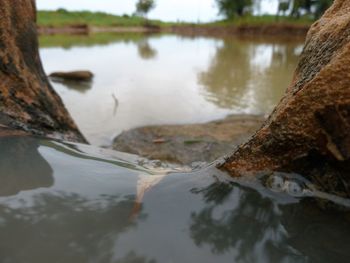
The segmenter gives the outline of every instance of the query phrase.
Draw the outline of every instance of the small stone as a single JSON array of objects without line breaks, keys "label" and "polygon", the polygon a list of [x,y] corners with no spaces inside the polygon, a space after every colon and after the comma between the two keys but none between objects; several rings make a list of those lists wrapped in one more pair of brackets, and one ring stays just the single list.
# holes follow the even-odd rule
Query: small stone
[{"label": "small stone", "polygon": [[89,71],[73,71],[69,72],[54,72],[49,75],[49,77],[53,80],[58,79],[62,80],[81,81],[91,81],[93,78],[93,73]]}]

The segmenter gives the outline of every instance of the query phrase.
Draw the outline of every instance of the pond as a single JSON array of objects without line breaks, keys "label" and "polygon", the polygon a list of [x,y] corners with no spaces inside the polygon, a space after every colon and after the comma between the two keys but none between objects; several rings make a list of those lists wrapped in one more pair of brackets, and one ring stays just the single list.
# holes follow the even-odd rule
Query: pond
[{"label": "pond", "polygon": [[[319,192],[307,181],[297,174],[276,173],[238,179],[231,178],[211,164],[192,171],[185,167],[164,164],[128,154],[91,146],[23,136],[0,137],[0,172],[2,179],[0,186],[0,263],[60,263],[125,263],[220,262],[255,263],[286,262],[345,263],[350,257],[350,214],[338,210],[322,211],[320,204],[337,203],[341,208],[350,206],[350,201]],[[203,122],[235,113],[268,114],[282,95],[290,78],[302,47],[299,43],[270,40],[183,38],[177,36],[107,35],[90,36],[53,36],[41,38],[41,51],[46,71],[88,69],[95,73],[94,83],[53,83],[85,135],[95,145],[109,145],[114,136],[124,130],[150,124]]]},{"label": "pond", "polygon": [[[312,198],[313,192],[287,193],[264,187],[261,180],[236,181],[211,166],[191,172],[175,170],[171,167],[162,167],[155,169],[151,163],[134,156],[88,146],[36,139],[29,137],[0,137],[0,172],[2,179],[0,186],[0,261],[4,263],[54,263],[58,262],[73,263],[105,263],[208,262],[266,263],[285,262],[346,263],[350,256],[350,239],[349,216],[340,212],[325,212],[319,209]],[[295,178],[295,182],[303,180]]]},{"label": "pond", "polygon": [[230,114],[268,114],[279,101],[291,79],[303,46],[301,41],[275,39],[217,38],[194,38],[168,35],[114,34],[99,34],[88,36],[41,36],[40,41],[40,51],[46,73],[84,69],[92,71],[95,75],[93,83],[53,83],[54,88],[59,94],[79,127],[91,144],[101,146],[109,146],[115,136],[126,130],[147,125],[178,124],[201,123],[223,118]]}]

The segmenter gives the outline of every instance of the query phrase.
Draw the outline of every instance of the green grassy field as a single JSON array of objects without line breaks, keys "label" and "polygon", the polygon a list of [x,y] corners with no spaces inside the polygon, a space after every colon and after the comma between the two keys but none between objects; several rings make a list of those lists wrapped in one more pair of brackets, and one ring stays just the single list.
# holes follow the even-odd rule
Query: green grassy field
[{"label": "green grassy field", "polygon": [[[135,16],[119,16],[98,12],[81,11],[77,12],[69,12],[63,9],[55,11],[38,11],[38,26],[44,26],[61,27],[73,25],[85,25],[105,27],[118,26],[136,27],[145,25],[146,21],[144,18]],[[148,20],[147,23],[160,26],[163,25],[168,24],[157,20]]]},{"label": "green grassy field", "polygon": [[246,16],[241,18],[237,18],[233,20],[224,20],[215,22],[199,24],[181,23],[173,23],[163,22],[159,20],[145,20],[143,17],[123,15],[125,16],[119,16],[98,12],[81,11],[77,12],[69,12],[63,9],[60,9],[56,11],[38,11],[38,25],[42,26],[61,27],[75,25],[85,25],[103,27],[113,27],[117,26],[124,27],[135,27],[144,26],[145,24],[163,27],[177,25],[188,25],[211,26],[254,25],[271,25],[282,24],[309,25],[314,21],[306,16],[298,19],[287,17],[279,17],[277,20],[274,15],[254,16]]}]

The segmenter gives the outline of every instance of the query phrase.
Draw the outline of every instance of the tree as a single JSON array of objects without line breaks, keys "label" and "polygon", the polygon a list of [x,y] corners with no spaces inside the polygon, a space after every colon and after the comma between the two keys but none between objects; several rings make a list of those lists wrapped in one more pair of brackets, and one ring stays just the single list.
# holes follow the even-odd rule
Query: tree
[{"label": "tree", "polygon": [[0,120],[0,124],[16,129],[24,130],[32,134],[43,135],[69,140],[85,142],[85,140],[65,108],[60,98],[55,92],[51,86],[45,74],[39,57],[36,24],[36,14],[35,1],[23,0],[19,0],[15,2],[10,0],[2,0],[0,7]]},{"label": "tree", "polygon": [[333,1],[334,0],[317,0],[315,4],[315,18],[317,18],[321,17],[324,12],[330,7]]},{"label": "tree", "polygon": [[313,14],[315,18],[319,18],[331,5],[333,1],[334,0],[289,0],[291,7],[291,16],[299,18],[302,13],[303,12],[304,12],[309,15]]},{"label": "tree", "polygon": [[304,11],[305,11],[309,14],[311,11],[311,5],[312,5],[310,0],[293,0],[291,6],[292,6],[291,11],[291,16],[294,17],[298,18],[301,16],[301,12]]},{"label": "tree", "polygon": [[279,0],[278,7],[277,18],[280,14],[281,13],[285,16],[287,11],[289,10],[290,6],[290,1],[288,0]]},{"label": "tree", "polygon": [[143,16],[147,16],[147,15],[150,11],[151,10],[155,8],[155,4],[156,5],[154,0],[138,0],[138,2],[136,4],[136,13],[141,15]]},{"label": "tree", "polygon": [[219,9],[219,13],[223,15],[228,19],[229,19],[233,18],[237,16],[242,16],[246,13],[250,11],[253,4],[253,0],[216,0]]},{"label": "tree", "polygon": [[293,17],[298,18],[303,14],[312,15],[315,17],[313,18],[319,18],[331,5],[333,1],[334,0],[279,0],[279,2],[277,16],[282,12],[285,16],[288,10],[289,12],[290,10],[289,15]]}]

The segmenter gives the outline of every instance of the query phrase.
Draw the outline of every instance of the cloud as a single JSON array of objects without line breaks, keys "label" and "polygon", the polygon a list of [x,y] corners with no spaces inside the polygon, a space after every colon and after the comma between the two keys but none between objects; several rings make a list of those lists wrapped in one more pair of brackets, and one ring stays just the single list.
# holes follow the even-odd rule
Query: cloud
[{"label": "cloud", "polygon": [[[167,21],[174,21],[178,20],[187,21],[197,21],[198,17],[202,21],[208,21],[217,18],[217,12],[215,8],[215,0],[157,0],[157,6],[150,14],[150,18],[160,19]],[[101,11],[116,14],[130,14],[134,12],[136,0],[73,0],[61,0],[57,1],[47,0],[37,0],[37,5],[38,9],[45,9],[54,10],[60,8],[65,8],[69,10],[82,10]]]},{"label": "cloud", "polygon": [[[219,19],[218,15],[218,11],[216,7],[215,0],[156,0],[157,5],[155,9],[150,13],[149,18],[158,19],[166,21],[199,21],[204,22]],[[125,14],[130,14],[134,13],[136,0],[55,0],[57,1],[49,0],[37,0],[37,5],[38,9],[45,9],[54,10],[61,7],[70,10],[82,10],[101,11],[120,15]],[[277,8],[276,7],[277,0],[264,0],[262,3],[262,13],[270,13]]]}]

